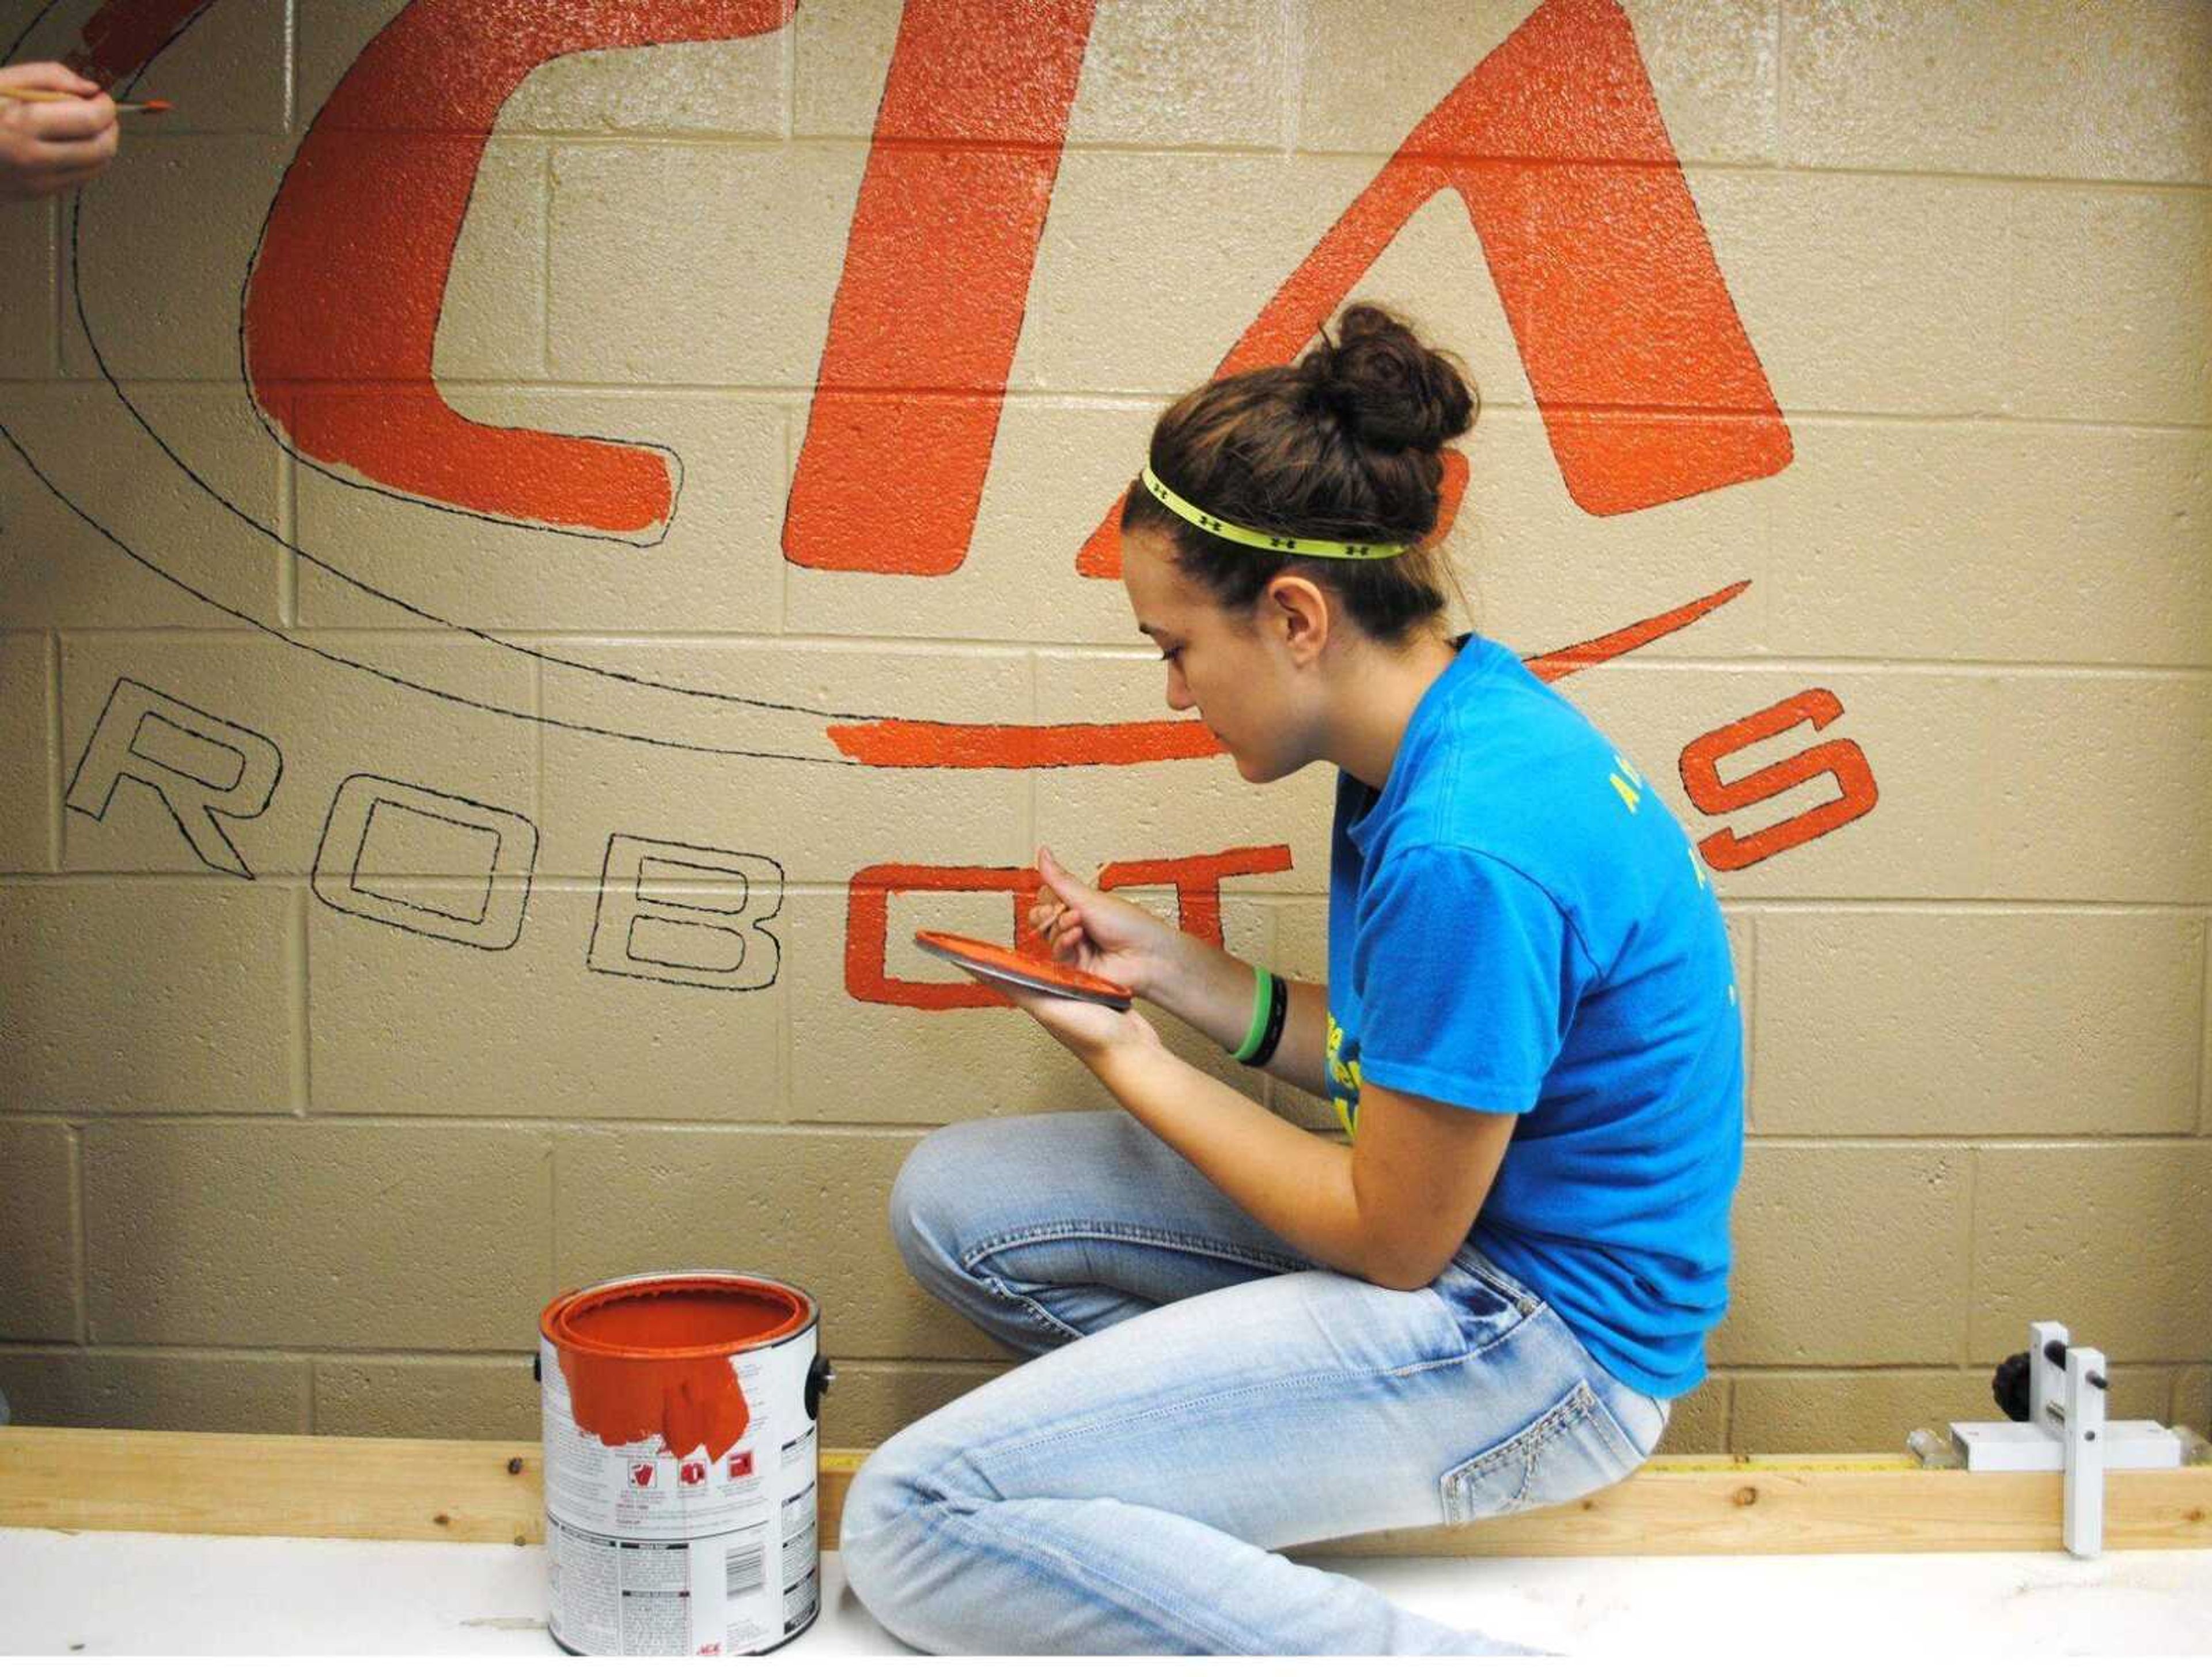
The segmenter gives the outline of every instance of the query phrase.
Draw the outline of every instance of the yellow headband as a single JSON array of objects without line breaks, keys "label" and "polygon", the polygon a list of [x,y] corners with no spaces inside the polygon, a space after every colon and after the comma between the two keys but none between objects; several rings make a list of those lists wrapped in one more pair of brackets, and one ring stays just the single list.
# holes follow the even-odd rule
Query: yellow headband
[{"label": "yellow headband", "polygon": [[1146,462],[1140,478],[1152,495],[1172,512],[1200,529],[1241,544],[1299,556],[1339,558],[1386,558],[1405,552],[1410,543],[1352,543],[1279,535],[1234,524],[1207,513],[1175,493],[1160,480]]}]

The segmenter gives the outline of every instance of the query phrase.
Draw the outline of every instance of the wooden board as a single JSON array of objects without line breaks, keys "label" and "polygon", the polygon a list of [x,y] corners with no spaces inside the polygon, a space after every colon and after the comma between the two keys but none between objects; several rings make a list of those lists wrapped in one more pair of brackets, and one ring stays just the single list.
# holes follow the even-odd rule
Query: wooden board
[{"label": "wooden board", "polygon": [[[0,1526],[528,1544],[543,1541],[543,1476],[539,1443],[0,1427]],[[1500,1520],[1365,1534],[1286,1549],[1291,1556],[1629,1555],[2034,1551],[2060,1548],[2061,1475],[1923,1470],[1904,1455],[1820,1456],[1658,1456],[1631,1479],[1588,1499]],[[2109,1473],[2105,1541],[2108,1548],[2212,1547],[2212,1466]],[[824,1547],[835,1547],[844,1492],[867,1452],[823,1449],[818,1519]]]}]

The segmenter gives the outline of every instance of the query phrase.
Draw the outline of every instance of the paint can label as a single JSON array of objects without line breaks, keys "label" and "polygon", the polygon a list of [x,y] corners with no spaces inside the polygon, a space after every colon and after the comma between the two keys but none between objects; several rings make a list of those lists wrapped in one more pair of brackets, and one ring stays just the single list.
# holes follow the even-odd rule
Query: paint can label
[{"label": "paint can label", "polygon": [[811,1327],[787,1341],[743,1351],[730,1359],[749,1412],[744,1432],[719,1457],[702,1444],[678,1459],[659,1435],[611,1445],[578,1425],[556,1347],[541,1339],[550,1629],[559,1643],[580,1653],[623,1656],[748,1654],[779,1644],[804,1628],[818,1612],[817,1437],[804,1398],[817,1334]]}]

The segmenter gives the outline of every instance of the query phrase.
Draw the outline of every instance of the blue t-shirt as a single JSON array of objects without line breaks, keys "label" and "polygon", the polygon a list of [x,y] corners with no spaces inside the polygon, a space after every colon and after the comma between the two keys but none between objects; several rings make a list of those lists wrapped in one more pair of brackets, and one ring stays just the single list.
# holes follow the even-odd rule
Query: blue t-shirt
[{"label": "blue t-shirt", "polygon": [[1688,1391],[1705,1377],[1703,1340],[1726,1307],[1729,1202],[1741,1170],[1744,1115],[1741,1020],[1726,932],[1710,876],[1683,829],[1644,778],[1585,716],[1498,643],[1472,635],[1419,702],[1379,793],[1340,770],[1333,840],[1328,949],[1328,1091],[1348,1133],[1365,1082],[1480,1110],[1522,1115],[1470,1236],[1475,1247],[1547,1300],[1602,1365],[1631,1387],[1662,1399]]}]

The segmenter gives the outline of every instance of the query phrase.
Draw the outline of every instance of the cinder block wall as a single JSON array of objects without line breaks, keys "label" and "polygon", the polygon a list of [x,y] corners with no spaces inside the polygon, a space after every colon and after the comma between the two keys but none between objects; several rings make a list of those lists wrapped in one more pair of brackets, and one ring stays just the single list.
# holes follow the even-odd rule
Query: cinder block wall
[{"label": "cinder block wall", "polygon": [[[340,1433],[528,1437],[535,1312],[560,1288],[658,1267],[738,1267],[811,1288],[839,1370],[827,1440],[865,1446],[1000,1370],[1005,1354],[906,1280],[884,1225],[888,1185],[918,1137],[972,1115],[1099,1103],[1060,1050],[910,948],[922,924],[1005,937],[1036,842],[1218,924],[1238,953],[1322,970],[1328,775],[1249,789],[1218,758],[1164,759],[1143,728],[1054,736],[1040,725],[1162,722],[1162,683],[1094,535],[1163,404],[1237,350],[1280,360],[1348,293],[1393,302],[1468,359],[1486,398],[1452,544],[1481,629],[1533,658],[1662,619],[1639,649],[1559,677],[1686,824],[1728,902],[1753,1067],[1735,1304],[1669,1449],[1894,1449],[1909,1427],[1984,1412],[1988,1367],[2053,1315],[2114,1358],[2116,1413],[2212,1425],[2212,1109],[2206,1090],[2212,734],[2212,6],[1784,0],[839,0],[672,6],[374,0],[217,0],[144,65],[142,89],[177,101],[82,198],[0,211],[0,1386],[28,1423]],[[6,25],[13,59],[79,51],[127,75],[188,6],[69,0]],[[1312,1128],[1320,1106],[1241,1072],[1237,1085]]]}]

